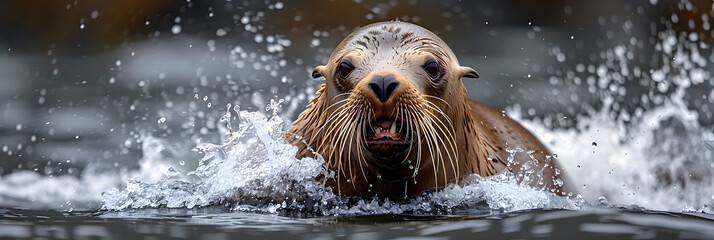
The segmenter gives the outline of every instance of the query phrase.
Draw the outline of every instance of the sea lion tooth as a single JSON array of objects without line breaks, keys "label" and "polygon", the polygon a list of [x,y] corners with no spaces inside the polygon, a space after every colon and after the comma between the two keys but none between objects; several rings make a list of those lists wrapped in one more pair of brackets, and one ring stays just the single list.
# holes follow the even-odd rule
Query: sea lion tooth
[{"label": "sea lion tooth", "polygon": [[390,132],[391,134],[395,134],[396,132],[396,122],[392,122],[391,129],[390,127]]}]

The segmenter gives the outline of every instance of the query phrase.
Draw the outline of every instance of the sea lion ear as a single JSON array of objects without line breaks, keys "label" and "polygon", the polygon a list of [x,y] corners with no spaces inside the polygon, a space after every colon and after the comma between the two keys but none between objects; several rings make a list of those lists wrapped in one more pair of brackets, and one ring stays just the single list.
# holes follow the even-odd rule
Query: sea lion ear
[{"label": "sea lion ear", "polygon": [[322,73],[325,67],[324,65],[322,66],[320,66],[316,67],[312,73],[312,77],[314,78],[318,78],[323,76],[323,74]]},{"label": "sea lion ear", "polygon": [[463,77],[470,78],[479,78],[479,74],[473,69],[469,67],[461,67],[460,69],[462,78]]}]

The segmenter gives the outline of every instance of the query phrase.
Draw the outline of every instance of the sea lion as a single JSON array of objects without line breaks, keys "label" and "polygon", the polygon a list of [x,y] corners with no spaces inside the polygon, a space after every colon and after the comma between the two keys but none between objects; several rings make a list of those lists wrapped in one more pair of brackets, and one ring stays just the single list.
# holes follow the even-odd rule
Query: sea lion
[{"label": "sea lion", "polygon": [[514,172],[520,181],[527,181],[530,185],[561,195],[566,195],[563,181],[564,175],[548,150],[534,135],[501,112],[478,102],[467,99],[463,78],[478,78],[478,73],[471,68],[461,66],[449,46],[432,32],[417,25],[398,21],[391,21],[372,24],[358,29],[347,36],[335,49],[326,65],[316,67],[312,74],[314,78],[324,77],[326,81],[285,135],[299,148],[296,158],[311,157],[324,157],[327,173],[319,179],[341,196],[375,196],[397,198],[418,194],[426,190],[439,189],[468,175],[475,173],[481,176],[489,176],[506,169]]}]

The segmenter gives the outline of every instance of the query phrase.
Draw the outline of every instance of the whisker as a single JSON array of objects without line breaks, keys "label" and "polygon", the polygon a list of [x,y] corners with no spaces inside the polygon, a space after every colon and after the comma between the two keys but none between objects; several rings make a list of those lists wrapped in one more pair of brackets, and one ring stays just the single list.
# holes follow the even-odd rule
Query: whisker
[{"label": "whisker", "polygon": [[[424,115],[424,120],[429,122],[430,123],[426,125],[426,129],[427,129],[429,133],[430,139],[434,145],[438,144],[439,141],[440,143],[445,145],[443,139],[439,136],[434,127],[433,120],[430,116],[426,115]],[[445,160],[441,148],[436,148],[438,160],[443,171],[444,180],[445,180],[444,184],[446,184],[448,181],[446,166]],[[451,157],[449,151],[447,151],[450,161]],[[452,169],[453,167],[453,162],[452,164]],[[454,175],[456,175],[455,172]]]},{"label": "whisker", "polygon": [[[330,158],[338,159],[338,167],[342,165],[341,164],[342,158],[338,156],[342,156],[342,152],[344,149],[344,144],[342,140],[345,136],[344,134],[336,134],[336,140],[334,136],[330,138],[330,142],[332,142],[336,144],[336,146],[333,146],[328,155],[332,157]],[[347,124],[355,113],[354,109],[352,109],[343,119],[337,126],[339,126],[339,129],[335,128],[330,129],[334,129],[328,133],[333,134],[331,133],[335,132],[334,130],[340,130],[337,132],[343,132],[343,131],[347,126]],[[339,155],[334,155],[336,150],[339,148],[340,150]],[[344,171],[341,172],[344,174]]]},{"label": "whisker", "polygon": [[435,129],[440,131],[447,139],[446,143],[442,138],[443,137],[438,137],[438,140],[444,145],[448,144],[454,154],[454,156],[451,155],[451,152],[447,151],[448,157],[453,169],[456,180],[458,183],[458,171],[457,173],[458,165],[458,152],[456,151],[455,136],[452,134],[456,131],[453,130],[453,125],[449,124],[449,127],[446,126],[441,119],[432,113],[428,111],[426,111],[429,116],[430,121],[434,122],[436,127]]},{"label": "whisker", "polygon": [[452,127],[453,129],[453,124],[451,120],[439,107],[432,103],[431,102],[425,101],[428,104],[424,106],[426,106],[433,110],[437,112],[445,118],[449,123]]},{"label": "whisker", "polygon": [[[352,153],[352,146],[354,145],[347,142],[349,139],[353,139],[352,136],[354,131],[355,125],[354,121],[352,121],[352,124],[350,124],[347,130],[347,134],[343,135],[347,135],[343,140],[343,145],[342,150],[344,150],[344,145],[347,144],[348,146],[347,158],[348,160],[347,162],[348,166],[349,176],[350,181],[352,184],[353,188],[355,188],[355,183],[353,175],[352,165],[351,158],[353,154]],[[340,155],[341,156],[343,156],[341,150]]]},{"label": "whisker", "polygon": [[451,108],[450,104],[446,101],[443,99],[439,97],[428,95],[421,95],[424,97],[432,98],[440,101],[444,103],[450,108]]},{"label": "whisker", "polygon": [[[437,133],[433,123],[434,121],[432,117],[428,114],[431,114],[429,111],[425,111],[423,107],[419,107],[421,111],[417,111],[414,109],[415,112],[421,113],[419,120],[422,125],[422,128],[425,134],[428,146],[430,147],[430,152],[433,158],[432,163],[435,169],[440,165],[443,170],[443,173],[445,181],[444,184],[448,183],[448,178],[446,174],[446,167],[445,160],[440,148],[436,148],[436,144],[440,142],[445,145],[447,144],[443,140]],[[450,152],[447,150],[447,156],[448,156],[453,168],[453,159]],[[412,106],[412,108],[416,108],[416,106]],[[436,155],[434,155],[434,151],[436,151]],[[427,112],[427,114],[423,113]],[[453,169],[454,171],[457,169]],[[436,176],[436,170],[435,171]]]},{"label": "whisker", "polygon": [[335,102],[326,108],[325,110],[328,110],[336,105],[343,103],[350,100],[350,98],[345,98],[345,99],[337,101],[338,102]]},{"label": "whisker", "polygon": [[[420,164],[421,160],[421,135],[424,134],[425,136],[424,140],[426,140],[427,148],[429,151],[431,156],[434,156],[433,152],[433,148],[425,130],[423,122],[420,118],[417,118],[416,113],[416,111],[412,111],[411,114],[416,124],[414,125],[420,128],[422,134],[418,134],[419,138],[418,157],[418,161]],[[437,172],[436,168],[432,160],[432,165],[434,172],[435,179],[435,183],[439,183],[438,182],[437,178],[436,180]]]},{"label": "whisker", "polygon": [[332,102],[333,101],[337,98],[345,95],[350,95],[354,92],[350,91],[348,92],[347,92],[339,94],[332,98]]},{"label": "whisker", "polygon": [[[335,158],[342,159],[341,156],[345,156],[343,155],[345,148],[345,142],[348,136],[348,134],[338,134],[336,141],[340,143],[339,146],[338,156],[337,154]],[[345,129],[349,129],[349,124],[356,113],[357,112],[353,109],[348,116],[347,120],[346,121],[339,130],[340,133],[344,133]],[[332,148],[330,155],[332,156],[336,148]],[[348,156],[348,166],[350,160]],[[346,178],[346,175],[342,175],[345,176]]]},{"label": "whisker", "polygon": [[325,136],[323,136],[323,139],[318,148],[317,147],[318,151],[321,151],[323,146],[329,138],[331,142],[333,137],[334,138],[333,134],[335,129],[341,127],[345,121],[346,121],[348,116],[351,112],[348,112],[348,110],[344,108],[335,122],[329,126]]},{"label": "whisker", "polygon": [[328,116],[328,119],[316,133],[315,136],[319,134],[325,127],[330,126],[334,126],[333,124],[329,124],[331,123],[346,113],[347,109],[346,108],[347,105],[342,105],[341,107],[337,109]]},{"label": "whisker", "polygon": [[[365,165],[367,164],[365,159],[364,158],[364,151],[367,151],[364,148],[363,144],[356,143],[358,144],[357,150],[358,154],[358,160],[360,168],[360,170],[362,173],[364,180],[367,181],[366,173],[364,172],[363,161]],[[363,122],[367,117],[367,114],[365,110],[361,110],[362,113],[361,118]],[[362,123],[359,127],[360,127],[362,133],[364,133],[364,126],[366,126]]]}]

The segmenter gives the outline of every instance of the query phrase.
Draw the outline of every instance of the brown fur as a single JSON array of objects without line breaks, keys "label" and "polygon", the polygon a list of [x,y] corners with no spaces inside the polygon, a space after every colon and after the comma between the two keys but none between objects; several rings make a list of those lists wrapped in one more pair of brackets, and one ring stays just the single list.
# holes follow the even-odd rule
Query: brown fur
[{"label": "brown fur", "polygon": [[[490,176],[507,168],[529,184],[562,195],[566,193],[561,185],[554,184],[554,179],[564,179],[546,147],[534,136],[520,125],[497,110],[468,99],[461,78],[478,76],[471,68],[459,66],[457,59],[447,45],[433,33],[416,25],[399,22],[383,22],[370,25],[355,31],[338,45],[326,66],[316,67],[314,77],[324,76],[327,80],[289,130],[287,136],[299,149],[296,158],[324,156],[327,170],[335,173],[318,178],[340,195],[401,197],[443,187],[473,173],[483,176]],[[384,161],[364,153],[360,132],[365,126],[364,121],[343,127],[338,120],[329,119],[344,107],[360,106],[353,117],[344,119],[372,119],[387,115],[402,102],[413,102],[436,106],[420,108],[414,112],[431,117],[432,121],[424,124],[436,130],[431,139],[436,149],[420,148],[406,155],[407,161],[395,162],[388,172],[373,165],[376,161]],[[400,85],[389,101],[382,104],[376,101],[366,85],[374,74],[395,74]],[[436,83],[424,80],[419,71],[414,71],[413,63],[422,61],[425,56],[433,56],[440,66],[444,66],[443,80]],[[355,62],[356,69],[354,80],[344,80],[336,79],[335,71],[343,57]],[[508,163],[509,153],[505,150],[517,148],[534,151],[530,156],[525,152],[516,153],[512,163]],[[529,169],[543,172],[540,176],[523,171],[522,165],[529,165]],[[428,130],[414,134],[428,138]],[[422,160],[418,165],[415,156],[422,153]]]}]

